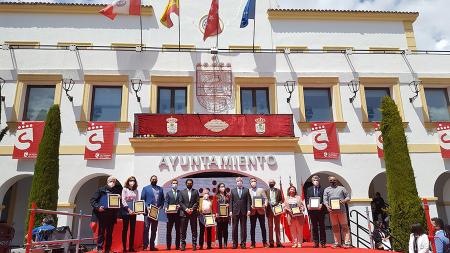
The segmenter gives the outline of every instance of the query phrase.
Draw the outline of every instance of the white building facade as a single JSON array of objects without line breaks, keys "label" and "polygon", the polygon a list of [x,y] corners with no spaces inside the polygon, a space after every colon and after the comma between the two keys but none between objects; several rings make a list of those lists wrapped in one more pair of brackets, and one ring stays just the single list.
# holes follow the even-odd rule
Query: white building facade
[{"label": "white building facade", "polygon": [[[174,27],[168,29],[158,22],[166,3],[158,0],[143,8],[143,51],[134,50],[140,43],[139,16],[118,16],[113,22],[96,12],[105,5],[99,5],[1,2],[0,7],[0,42],[5,45],[0,52],[0,77],[4,79],[1,126],[9,126],[10,130],[0,144],[0,195],[2,219],[15,225],[17,244],[21,239],[25,211],[35,160],[12,159],[12,151],[17,138],[15,132],[18,122],[40,117],[31,107],[43,108],[47,101],[60,105],[62,124],[60,155],[59,210],[91,212],[88,201],[95,188],[102,185],[107,175],[114,175],[122,182],[131,175],[136,176],[141,188],[147,184],[151,175],[157,175],[162,186],[174,178],[186,178],[208,172],[212,179],[229,173],[255,177],[265,182],[272,178],[283,183],[284,189],[291,182],[298,187],[318,173],[326,186],[326,175],[334,175],[352,194],[349,209],[364,213],[377,190],[386,199],[385,161],[378,157],[373,123],[379,115],[372,102],[382,94],[390,95],[396,102],[403,119],[419,196],[429,200],[431,217],[438,216],[450,223],[450,183],[449,162],[441,156],[438,136],[433,121],[447,121],[450,80],[450,56],[442,53],[416,51],[413,24],[419,13],[351,11],[276,10],[270,0],[258,1],[256,9],[255,48],[253,53],[253,21],[244,29],[239,28],[245,1],[232,0],[233,4],[220,2],[220,14],[222,29],[218,42],[218,59],[224,63],[230,63],[232,71],[232,96],[229,108],[221,114],[240,114],[251,107],[260,113],[258,105],[246,103],[244,91],[248,91],[254,102],[262,101],[263,114],[293,114],[294,136],[282,138],[272,137],[156,137],[136,138],[133,134],[135,113],[164,113],[163,92],[169,92],[169,109],[176,109],[175,96],[182,101],[181,112],[188,114],[212,114],[199,101],[196,91],[196,66],[200,63],[212,63],[210,49],[216,46],[216,36],[203,41],[202,22],[209,11],[210,3],[182,0],[179,38],[177,17],[173,15]],[[111,160],[84,160],[87,121],[115,117],[114,150]],[[336,122],[340,155],[338,159],[314,160],[310,123],[318,120]],[[225,168],[212,168],[210,161],[214,158],[220,161],[231,159],[238,165]],[[72,79],[75,83],[69,94],[74,97],[71,103],[62,88],[62,79]],[[408,85],[415,80],[422,80],[422,88],[414,101],[408,101],[414,94]],[[352,104],[348,101],[354,94],[348,89],[348,82],[359,78],[360,87]],[[131,79],[141,79],[140,102],[132,88]],[[291,102],[287,103],[286,81],[295,81]],[[72,225],[72,219],[60,216],[59,225]],[[201,162],[200,166],[180,166],[194,160]],[[100,99],[102,94],[111,95],[110,104]],[[255,98],[258,89],[263,92],[265,98]],[[112,110],[95,111],[102,104]],[[253,160],[259,164],[253,167],[249,165]],[[178,88],[184,95],[176,96]],[[447,104],[442,107],[442,97]]]}]

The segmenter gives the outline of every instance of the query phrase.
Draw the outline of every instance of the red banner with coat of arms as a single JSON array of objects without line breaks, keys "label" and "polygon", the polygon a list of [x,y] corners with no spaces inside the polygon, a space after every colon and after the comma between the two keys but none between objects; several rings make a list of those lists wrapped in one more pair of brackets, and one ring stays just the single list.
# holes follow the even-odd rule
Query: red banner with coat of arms
[{"label": "red banner with coat of arms", "polygon": [[450,122],[437,122],[436,124],[436,128],[438,135],[439,139],[439,143],[442,157],[445,158],[450,158]]},{"label": "red banner with coat of arms", "polygon": [[85,154],[84,156],[85,160],[107,160],[112,158],[113,147],[114,141],[114,132],[115,126],[113,122],[88,122],[88,127],[86,133],[86,139]]},{"label": "red banner with coat of arms", "polygon": [[43,135],[45,124],[45,122],[41,121],[24,121],[19,123],[17,128],[16,135],[17,139],[14,145],[13,154],[13,159],[33,159],[37,158],[39,147],[39,145]]},{"label": "red banner with coat of arms", "polygon": [[311,132],[313,147],[314,159],[335,159],[339,158],[340,152],[335,123],[331,122],[312,122],[311,125]]},{"label": "red banner with coat of arms", "polygon": [[380,123],[376,122],[374,124],[374,128],[376,141],[378,157],[380,158],[384,158],[384,154],[383,141],[382,133],[380,129]]},{"label": "red banner with coat of arms", "polygon": [[264,115],[246,114],[248,115],[218,114],[135,114],[134,136],[138,137],[155,136],[175,136],[179,137],[196,136],[211,136],[234,137],[291,137],[294,135],[293,128],[293,119],[291,114]]}]

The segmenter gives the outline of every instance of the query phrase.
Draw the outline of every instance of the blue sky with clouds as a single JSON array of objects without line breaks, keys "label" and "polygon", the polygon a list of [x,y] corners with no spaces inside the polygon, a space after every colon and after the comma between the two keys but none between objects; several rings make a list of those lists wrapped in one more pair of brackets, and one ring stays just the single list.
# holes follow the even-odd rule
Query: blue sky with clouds
[{"label": "blue sky with clouds", "polygon": [[[421,13],[414,25],[416,39],[418,49],[431,50],[450,50],[450,16],[447,11],[450,10],[450,0],[271,0],[274,8],[331,9],[369,10],[407,11],[417,11]],[[0,0],[0,1],[35,2],[73,2],[96,3],[109,3],[113,0]],[[143,2],[151,4],[154,1],[168,1],[166,0],[142,0]]]}]

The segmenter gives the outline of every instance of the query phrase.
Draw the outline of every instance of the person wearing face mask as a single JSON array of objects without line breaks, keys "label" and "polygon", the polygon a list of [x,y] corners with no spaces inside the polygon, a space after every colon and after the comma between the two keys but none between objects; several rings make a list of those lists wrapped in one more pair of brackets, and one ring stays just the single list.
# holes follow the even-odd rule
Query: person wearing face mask
[{"label": "person wearing face mask", "polygon": [[219,217],[219,215],[218,211],[220,207],[220,205],[226,205],[229,209],[229,201],[230,201],[229,197],[226,192],[226,188],[224,183],[219,183],[217,187],[216,204],[215,210],[216,212],[217,230],[217,234],[219,243],[219,247],[220,249],[225,248],[227,248],[228,235],[228,231],[229,217]]},{"label": "person wearing face mask", "polygon": [[[350,201],[350,196],[346,189],[342,186],[337,185],[337,179],[333,176],[329,176],[328,178],[330,185],[329,187],[325,188],[323,195],[323,204],[327,207],[329,214],[332,227],[333,235],[335,243],[334,242],[333,248],[341,247],[341,236],[340,229],[344,235],[344,248],[350,248],[351,246],[350,235],[345,204]],[[340,209],[331,209],[331,200],[339,198],[340,205]]]},{"label": "person wearing face mask", "polygon": [[[158,180],[156,175],[152,175],[150,179],[150,185],[146,186],[142,189],[141,200],[144,200],[147,207],[153,205],[159,208],[162,208],[164,204],[164,193],[162,188],[156,184]],[[151,251],[155,251],[159,250],[155,247],[156,231],[157,233],[158,222],[150,218],[146,213],[145,215],[143,242],[144,249],[145,251],[149,245]],[[149,240],[149,231],[151,228],[150,241]]]},{"label": "person wearing face mask", "polygon": [[[265,209],[268,205],[268,201],[267,199],[266,192],[261,188],[257,188],[257,178],[251,178],[250,181],[251,189],[250,187],[251,204],[250,223],[251,227],[250,231],[251,235],[251,244],[250,248],[255,248],[256,242],[256,224],[257,220],[259,221],[261,232],[262,237],[263,247],[268,248],[269,246],[267,243],[267,237],[265,225]],[[254,197],[263,199],[263,208],[257,208],[253,206],[254,201]]]},{"label": "person wearing face mask", "polygon": [[[136,220],[136,215],[133,211],[131,207],[132,207],[134,201],[138,199],[137,181],[135,177],[131,175],[126,181],[123,188],[121,196],[123,208],[122,209],[122,218],[123,222],[122,235],[122,243],[124,252],[128,251],[129,252],[135,252],[134,247],[135,228]],[[130,224],[129,247],[127,250],[127,242],[128,224]]]},{"label": "person wearing face mask", "polygon": [[304,208],[301,197],[297,193],[296,188],[292,185],[287,188],[287,197],[284,204],[284,209],[287,214],[287,220],[292,236],[293,248],[301,248],[303,240],[303,234],[304,216],[303,214],[294,216],[292,208],[296,207],[300,208],[300,211],[303,212]]},{"label": "person wearing face mask", "polygon": [[[326,238],[324,218],[325,216],[325,205],[323,205],[323,193],[324,189],[320,185],[320,177],[317,175],[313,175],[312,180],[313,186],[309,187],[306,192],[305,201],[307,204],[308,213],[310,217],[311,221],[312,230],[313,234],[314,248],[319,248],[319,241],[322,248],[326,248]],[[319,209],[311,209],[309,203],[309,199],[312,197],[316,197],[320,198],[319,205]],[[320,239],[319,236],[319,230],[320,232]]]},{"label": "person wearing face mask", "polygon": [[205,189],[202,196],[199,201],[199,222],[200,228],[199,243],[200,249],[203,249],[205,233],[205,229],[206,230],[207,238],[207,249],[211,249],[212,237],[212,227],[206,227],[205,224],[205,220],[204,215],[209,215],[213,214],[213,209],[212,202],[209,197],[209,190]]},{"label": "person wearing face mask", "polygon": [[237,187],[231,190],[231,195],[230,202],[231,210],[230,215],[232,218],[232,229],[233,245],[233,249],[236,249],[238,244],[238,226],[240,222],[240,228],[241,242],[240,246],[242,249],[246,249],[247,229],[247,216],[249,216],[251,212],[251,197],[249,191],[249,189],[243,186],[243,179],[240,177],[236,178],[236,183]]},{"label": "person wearing face mask", "polygon": [[170,250],[172,241],[172,230],[175,224],[176,239],[175,237],[175,246],[178,251],[180,247],[180,221],[179,217],[180,213],[180,192],[178,189],[178,181],[175,179],[173,179],[172,182],[171,190],[166,193],[165,200],[165,207],[166,211],[169,205],[177,205],[177,213],[167,213],[168,220],[167,224],[166,240],[167,250]]},{"label": "person wearing face mask", "polygon": [[116,222],[118,209],[107,208],[108,198],[108,194],[120,194],[119,187],[116,185],[120,185],[115,177],[111,176],[107,178],[107,185],[99,188],[94,194],[90,200],[91,205],[93,208],[93,215],[97,218],[99,226],[98,230],[97,249],[98,252],[103,252],[104,247],[105,253],[109,253],[111,250],[113,229]]},{"label": "person wearing face mask", "polygon": [[195,189],[193,189],[193,179],[187,179],[185,185],[186,183],[186,189],[180,192],[180,206],[181,212],[180,210],[181,236],[181,251],[184,251],[186,248],[186,237],[187,227],[190,223],[192,238],[192,243],[193,251],[197,250],[196,249],[197,239],[197,222],[199,202],[199,192]]},{"label": "person wearing face mask", "polygon": [[280,236],[280,216],[282,215],[275,216],[272,209],[275,206],[282,203],[282,194],[280,190],[275,187],[275,180],[271,178],[268,182],[269,187],[266,191],[266,195],[268,198],[268,205],[266,208],[266,215],[268,220],[269,238],[269,247],[274,248],[274,237],[273,239],[274,227],[275,226],[276,245],[279,249],[283,247],[281,243]]}]

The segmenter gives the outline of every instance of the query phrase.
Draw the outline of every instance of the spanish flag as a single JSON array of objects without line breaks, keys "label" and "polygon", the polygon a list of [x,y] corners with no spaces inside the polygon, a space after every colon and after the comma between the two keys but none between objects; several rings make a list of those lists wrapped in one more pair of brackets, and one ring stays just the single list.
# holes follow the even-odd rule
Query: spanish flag
[{"label": "spanish flag", "polygon": [[170,14],[173,13],[179,15],[179,0],[168,0],[168,3],[163,14],[162,15],[160,21],[162,24],[168,28],[171,28],[173,25],[173,23],[170,17]]}]

